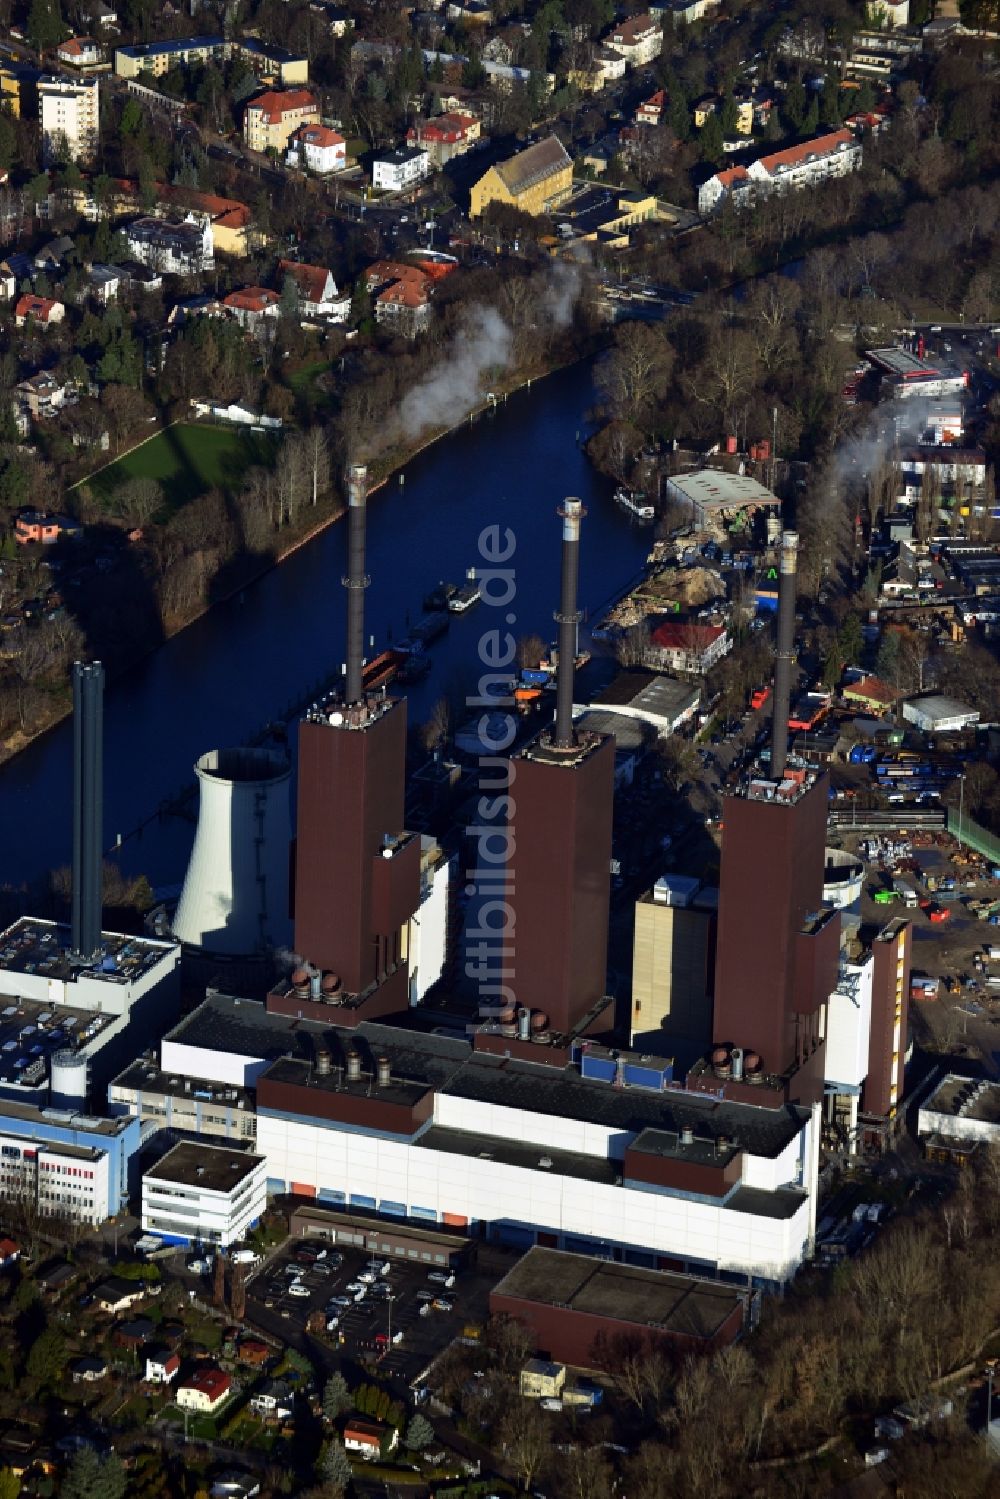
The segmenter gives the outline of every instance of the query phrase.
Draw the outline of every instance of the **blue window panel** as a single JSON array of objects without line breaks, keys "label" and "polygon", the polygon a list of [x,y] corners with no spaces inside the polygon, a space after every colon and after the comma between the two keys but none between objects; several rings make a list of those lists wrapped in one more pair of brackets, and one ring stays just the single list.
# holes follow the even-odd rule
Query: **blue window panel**
[{"label": "blue window panel", "polygon": [[280,1195],[285,1193],[287,1184],[284,1179],[274,1178],[267,1178],[267,1192],[271,1195]]},{"label": "blue window panel", "polygon": [[405,1217],[407,1212],[406,1205],[403,1203],[382,1200],[379,1205],[379,1210],[382,1214],[400,1217]]},{"label": "blue window panel", "polygon": [[439,1220],[436,1210],[415,1205],[410,1206],[410,1217],[435,1223]]},{"label": "blue window panel", "polygon": [[320,1187],[317,1192],[317,1200],[342,1205],[346,1203],[346,1195],[343,1191],[336,1189]]},{"label": "blue window panel", "polygon": [[376,1198],[358,1194],[351,1194],[349,1201],[351,1206],[371,1210],[375,1210],[376,1206]]}]

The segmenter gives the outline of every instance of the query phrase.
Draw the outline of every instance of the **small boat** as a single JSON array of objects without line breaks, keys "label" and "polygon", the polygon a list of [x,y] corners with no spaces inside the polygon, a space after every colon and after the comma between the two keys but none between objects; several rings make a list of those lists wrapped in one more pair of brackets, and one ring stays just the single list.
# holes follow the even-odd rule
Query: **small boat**
[{"label": "small boat", "polygon": [[410,638],[417,641],[423,646],[428,645],[447,631],[450,623],[447,612],[431,612],[424,616],[410,631]]},{"label": "small boat", "polygon": [[472,580],[463,585],[449,600],[448,606],[449,612],[463,613],[473,606],[481,598],[481,584],[476,580]]},{"label": "small boat", "polygon": [[406,660],[398,670],[396,676],[396,681],[403,685],[410,685],[422,681],[429,675],[432,665],[430,657],[421,649],[414,649],[408,655]]},{"label": "small boat", "polygon": [[615,501],[642,523],[651,523],[655,518],[655,511],[654,506],[648,503],[643,495],[635,493],[621,486],[615,490],[614,497]]},{"label": "small boat", "polygon": [[423,599],[423,609],[428,612],[437,612],[444,611],[450,608],[452,599],[459,593],[458,585],[448,582],[441,582]]}]

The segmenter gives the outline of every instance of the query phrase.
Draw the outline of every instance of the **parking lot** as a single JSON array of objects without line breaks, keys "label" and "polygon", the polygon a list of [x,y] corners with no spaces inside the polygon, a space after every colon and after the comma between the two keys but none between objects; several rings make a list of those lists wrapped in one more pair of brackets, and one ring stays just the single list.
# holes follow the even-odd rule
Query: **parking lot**
[{"label": "parking lot", "polygon": [[365,1250],[336,1248],[317,1240],[291,1241],[253,1276],[247,1286],[248,1318],[290,1343],[300,1343],[308,1327],[337,1355],[357,1361],[375,1355],[383,1375],[411,1383],[429,1361],[470,1323],[483,1324],[488,1314],[488,1292],[496,1277],[469,1269],[454,1271],[379,1256],[373,1260]]}]

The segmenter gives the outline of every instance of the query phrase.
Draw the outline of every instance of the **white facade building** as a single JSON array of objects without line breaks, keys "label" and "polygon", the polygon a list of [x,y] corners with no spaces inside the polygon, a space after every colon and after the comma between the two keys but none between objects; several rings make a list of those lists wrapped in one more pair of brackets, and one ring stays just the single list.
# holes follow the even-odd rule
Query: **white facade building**
[{"label": "white facade building", "polygon": [[241,1240],[260,1217],[266,1204],[266,1164],[261,1156],[197,1142],[180,1142],[142,1176],[142,1231],[157,1234],[167,1242],[213,1244],[225,1248]]},{"label": "white facade building", "polygon": [[746,167],[738,166],[716,173],[698,188],[698,206],[701,216],[707,217],[719,209],[726,198],[730,196],[735,204],[743,205],[774,192],[797,191],[831,178],[845,176],[859,168],[862,160],[862,146],[849,129],[842,129],[761,158]]},{"label": "white facade building", "polygon": [[447,954],[449,910],[449,891],[453,865],[432,837],[421,835],[421,870],[420,903],[409,923],[408,962],[410,1004],[418,1005],[443,973]]},{"label": "white facade building", "polygon": [[[265,1159],[268,1192],[315,1195],[317,1203],[464,1228],[499,1242],[528,1246],[539,1237],[578,1252],[601,1252],[644,1263],[666,1256],[692,1273],[733,1273],[775,1284],[787,1281],[810,1252],[814,1231],[820,1126],[818,1109],[767,1109],[682,1089],[621,1086],[594,1080],[539,1045],[537,1064],[474,1050],[469,1041],[367,1022],[352,1030],[337,1026],[337,1005],[330,1005],[330,1023],[288,1020],[253,1002],[213,994],[162,1043],[161,1061],[178,1080],[213,1078],[256,1088],[257,1154]],[[705,1173],[706,1191],[682,1185],[691,1166]],[[353,1052],[362,1058],[360,1077],[348,1077]]]},{"label": "white facade building", "polygon": [[99,126],[99,85],[97,79],[71,79],[67,77],[45,76],[38,80],[39,117],[44,160],[48,163],[62,159],[64,153],[72,160],[86,164],[93,160],[97,149]]},{"label": "white facade building", "polygon": [[935,1139],[976,1145],[984,1144],[990,1147],[1000,1144],[1000,1086],[988,1079],[972,1079],[949,1073],[918,1112],[918,1137],[925,1142]]},{"label": "white facade building", "polygon": [[659,55],[662,48],[662,23],[648,13],[629,17],[616,25],[602,39],[605,46],[620,55],[633,67],[641,67],[655,60]]},{"label": "white facade building", "polygon": [[315,174],[325,176],[343,170],[346,165],[346,142],[339,133],[328,127],[318,124],[303,125],[290,139],[287,154],[287,161],[290,166],[302,166]]},{"label": "white facade building", "polygon": [[401,192],[423,180],[430,172],[430,160],[428,152],[423,147],[399,147],[374,158],[372,164],[372,184],[375,189],[388,192]]},{"label": "white facade building", "polygon": [[178,224],[155,217],[140,218],[127,225],[124,232],[130,256],[160,274],[197,275],[214,267],[213,225],[207,216],[190,214]]}]

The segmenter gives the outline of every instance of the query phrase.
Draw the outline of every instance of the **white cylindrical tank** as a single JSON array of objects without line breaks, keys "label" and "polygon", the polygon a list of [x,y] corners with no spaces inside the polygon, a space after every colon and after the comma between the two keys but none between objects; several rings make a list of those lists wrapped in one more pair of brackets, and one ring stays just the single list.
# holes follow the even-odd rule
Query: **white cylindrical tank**
[{"label": "white cylindrical tank", "polygon": [[50,1102],[53,1107],[79,1110],[85,1108],[87,1096],[88,1068],[86,1057],[70,1048],[62,1048],[53,1053],[50,1060]]},{"label": "white cylindrical tank", "polygon": [[183,943],[209,952],[233,956],[247,956],[285,945],[291,939],[288,912],[289,851],[291,833],[289,799],[290,766],[283,753],[263,748],[233,748],[206,752],[194,766],[200,789],[199,819],[194,844],[173,924],[174,935]]}]

